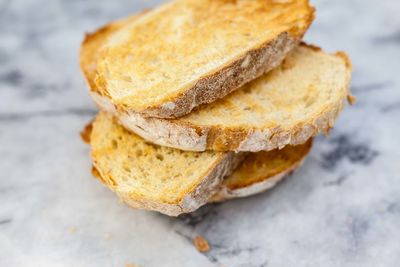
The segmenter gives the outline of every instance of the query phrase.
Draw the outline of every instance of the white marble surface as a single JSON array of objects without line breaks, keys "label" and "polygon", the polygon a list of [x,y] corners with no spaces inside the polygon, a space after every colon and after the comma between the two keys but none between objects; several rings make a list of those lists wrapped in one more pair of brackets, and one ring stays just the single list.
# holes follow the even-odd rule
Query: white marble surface
[{"label": "white marble surface", "polygon": [[[329,139],[318,138],[312,153],[302,169],[271,192],[246,199],[205,207],[195,214],[177,219],[150,212],[133,210],[118,203],[117,198],[90,175],[90,165],[87,146],[80,141],[78,133],[95,112],[78,68],[78,52],[84,31],[90,31],[106,22],[154,5],[156,1],[122,0],[118,1],[0,0],[0,266],[125,266],[132,263],[141,266],[335,266],[400,266],[400,55],[400,2],[396,0],[388,1],[346,0],[336,1],[326,0],[314,1],[317,7],[317,18],[305,39],[331,51],[342,49],[349,53],[354,63],[353,91],[358,100],[358,105],[345,109]],[[198,253],[189,240],[198,233],[210,241],[212,249],[208,254]]]}]

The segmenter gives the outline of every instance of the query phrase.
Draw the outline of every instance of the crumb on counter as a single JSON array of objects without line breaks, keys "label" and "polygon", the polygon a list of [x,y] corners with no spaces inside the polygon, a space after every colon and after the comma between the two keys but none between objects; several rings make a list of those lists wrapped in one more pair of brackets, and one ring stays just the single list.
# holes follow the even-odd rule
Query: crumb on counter
[{"label": "crumb on counter", "polygon": [[88,145],[90,142],[90,137],[92,130],[92,122],[91,122],[87,124],[84,129],[80,132],[80,136],[83,142],[87,143]]},{"label": "crumb on counter", "polygon": [[193,240],[193,242],[196,248],[199,252],[207,252],[211,249],[210,248],[208,241],[201,236],[196,236]]}]

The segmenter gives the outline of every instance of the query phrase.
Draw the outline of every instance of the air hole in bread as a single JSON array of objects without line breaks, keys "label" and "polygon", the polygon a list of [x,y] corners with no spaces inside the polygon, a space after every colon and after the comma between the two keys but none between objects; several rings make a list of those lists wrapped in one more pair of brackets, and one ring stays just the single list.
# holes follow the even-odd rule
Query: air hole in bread
[{"label": "air hole in bread", "polygon": [[131,171],[130,167],[128,165],[124,164],[123,166],[123,170],[128,173],[132,172]]},{"label": "air hole in bread", "polygon": [[117,149],[118,147],[118,142],[117,141],[113,139],[111,143],[113,149]]},{"label": "air hole in bread", "polygon": [[139,157],[143,155],[143,151],[139,149],[137,149],[136,152],[136,156]]}]

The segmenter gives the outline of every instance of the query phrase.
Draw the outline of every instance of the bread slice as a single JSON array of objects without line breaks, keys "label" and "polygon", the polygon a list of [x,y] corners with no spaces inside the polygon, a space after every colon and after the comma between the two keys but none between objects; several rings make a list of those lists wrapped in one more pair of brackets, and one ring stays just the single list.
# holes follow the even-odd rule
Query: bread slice
[{"label": "bread slice", "polygon": [[219,190],[208,202],[219,202],[234,198],[244,197],[260,193],[272,188],[285,177],[292,173],[301,166],[312,147],[312,138],[303,144],[295,146],[287,146],[280,150],[276,149],[271,151],[264,151],[248,154],[239,166],[233,173],[223,180]]},{"label": "bread slice", "polygon": [[271,72],[251,82],[240,89],[222,99],[210,104],[202,106],[184,117],[172,120],[153,118],[146,118],[138,113],[121,111],[106,98],[92,92],[93,98],[100,108],[114,114],[124,126],[147,140],[160,145],[195,151],[213,150],[220,151],[253,151],[270,150],[288,145],[295,145],[303,143],[320,132],[328,132],[344,105],[346,99],[353,100],[349,91],[349,86],[351,75],[351,64],[345,53],[328,54],[313,46],[301,44],[286,58],[282,64]]},{"label": "bread slice", "polygon": [[[83,139],[91,145],[91,153],[93,164],[93,173],[101,182],[119,195],[124,202],[133,207],[158,211],[165,214],[173,216],[193,211],[205,203],[258,193],[269,188],[298,166],[310,150],[311,141],[303,145],[294,147],[286,147],[282,150],[276,150],[269,152],[261,152],[247,156],[243,162],[244,154],[235,154],[231,152],[187,152],[165,147],[161,147],[147,143],[136,135],[127,131],[118,124],[115,119],[105,113],[100,113],[93,122],[82,133]],[[241,161],[240,166],[227,179],[223,180]]]},{"label": "bread slice", "polygon": [[223,178],[235,168],[243,158],[243,154],[216,152],[205,152],[201,153],[184,151],[150,144],[138,136],[127,131],[121,126],[109,115],[105,113],[100,113],[93,122],[91,133],[85,135],[90,141],[92,159],[95,173],[104,184],[119,195],[122,200],[133,207],[154,210],[173,216],[193,211],[207,202],[210,197],[216,193]]},{"label": "bread slice", "polygon": [[[119,22],[109,24],[96,32],[87,36],[82,46],[81,65],[93,91],[106,98],[122,110],[138,113],[146,117],[173,118],[189,113],[194,107],[204,103],[210,103],[224,96],[248,82],[277,66],[291,49],[299,42],[314,18],[314,9],[307,0],[288,1],[244,0],[228,1],[216,0],[176,0],[149,11],[138,17],[129,18]],[[86,65],[88,57],[96,58],[94,64]],[[88,74],[87,69],[92,69],[93,74]]]}]

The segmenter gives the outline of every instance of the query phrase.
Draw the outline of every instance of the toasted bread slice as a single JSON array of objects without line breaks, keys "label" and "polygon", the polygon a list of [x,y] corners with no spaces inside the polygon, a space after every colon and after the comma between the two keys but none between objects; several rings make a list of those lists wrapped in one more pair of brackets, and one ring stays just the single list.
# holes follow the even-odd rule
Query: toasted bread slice
[{"label": "toasted bread slice", "polygon": [[316,47],[303,44],[298,47],[284,60],[283,64],[267,74],[251,82],[240,89],[222,99],[210,104],[202,106],[184,117],[172,120],[153,118],[146,118],[137,113],[127,113],[120,110],[105,98],[93,92],[93,97],[100,108],[116,115],[124,126],[147,140],[160,145],[195,151],[203,151],[207,149],[219,151],[253,151],[270,150],[288,145],[295,145],[300,144],[322,131],[327,132],[333,125],[336,118],[342,109],[346,98],[353,99],[350,94],[349,89],[351,74],[351,64],[345,53],[327,54]]},{"label": "toasted bread slice", "polygon": [[301,145],[293,146],[287,146],[280,150],[276,149],[271,151],[263,151],[255,153],[250,153],[235,170],[233,173],[223,180],[219,190],[208,202],[218,202],[234,198],[244,197],[260,193],[272,188],[285,177],[293,172],[301,166],[312,147],[312,139]]},{"label": "toasted bread slice", "polygon": [[[105,97],[122,110],[139,113],[147,117],[172,118],[179,117],[190,112],[195,107],[204,103],[210,103],[224,96],[248,82],[277,66],[291,49],[299,42],[313,20],[314,8],[309,5],[308,0],[287,1],[261,0],[240,0],[234,1],[212,0],[176,0],[136,17],[129,18],[119,22],[109,24],[93,34],[88,35],[82,46],[81,64],[92,90]],[[89,57],[96,58],[94,64],[86,65]],[[93,73],[89,75],[87,69],[92,69]]]},{"label": "toasted bread slice", "polygon": [[134,134],[127,131],[121,126],[109,115],[105,113],[100,113],[93,122],[91,133],[83,135],[90,140],[92,161],[93,161],[94,171],[105,185],[114,191],[128,204],[134,207],[155,210],[170,215],[175,216],[181,213],[191,212],[207,202],[210,197],[215,194],[224,177],[229,174],[239,163],[243,158],[243,154],[216,152],[206,152],[202,153],[183,151],[151,144]]},{"label": "toasted bread slice", "polygon": [[[307,154],[311,146],[311,141],[303,145],[294,147],[287,147],[282,150],[276,150],[269,152],[261,152],[247,156],[243,162],[244,154],[235,154],[231,152],[187,152],[165,147],[161,147],[147,143],[141,138],[136,135],[125,130],[110,116],[101,112],[92,123],[82,132],[82,138],[91,145],[91,152],[93,163],[93,174],[105,185],[117,193],[125,203],[133,207],[158,211],[165,214],[173,216],[193,211],[205,203],[258,193],[271,187],[286,174],[295,169]],[[240,165],[231,176],[224,180],[223,179],[242,161]]]}]

